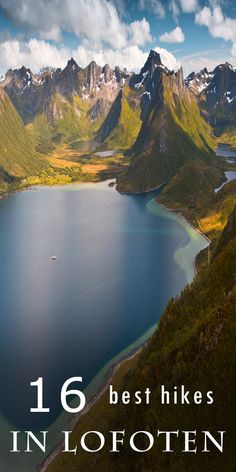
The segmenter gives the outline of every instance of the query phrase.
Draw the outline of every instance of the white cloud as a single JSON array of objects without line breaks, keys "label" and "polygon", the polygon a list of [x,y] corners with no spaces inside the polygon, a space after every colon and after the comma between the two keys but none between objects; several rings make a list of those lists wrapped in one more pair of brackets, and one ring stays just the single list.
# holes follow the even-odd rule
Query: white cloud
[{"label": "white cloud", "polygon": [[228,18],[230,17],[225,17],[220,6],[216,6],[211,10],[209,7],[205,7],[196,14],[196,23],[208,27],[210,33],[213,37],[217,38],[221,38],[227,41],[229,40],[236,41],[236,19]]},{"label": "white cloud", "polygon": [[180,0],[180,5],[184,13],[191,13],[196,12],[199,6],[198,1],[199,0]]},{"label": "white cloud", "polygon": [[169,69],[172,70],[177,70],[181,67],[181,63],[178,61],[177,60],[173,54],[164,48],[157,47],[153,49],[160,54],[162,63]]},{"label": "white cloud", "polygon": [[232,60],[234,60],[235,62],[236,58],[236,43],[234,43],[232,49],[231,50]]},{"label": "white cloud", "polygon": [[62,33],[67,32],[75,34],[83,42],[98,47],[103,44],[113,47],[121,48],[135,44],[140,46],[151,40],[150,26],[146,19],[129,23],[122,21],[119,15],[116,7],[111,1],[103,0],[36,0],[0,0],[0,5],[9,18],[17,25],[24,28],[29,31],[38,32],[42,39],[60,40]]},{"label": "white cloud", "polygon": [[118,65],[122,68],[126,67],[129,71],[139,70],[143,65],[147,58],[148,54],[142,51],[139,47],[135,45],[120,49],[103,48],[95,50],[88,48],[82,45],[81,45],[71,53],[80,66],[85,67],[94,59],[99,65],[103,65],[107,63],[114,67]]},{"label": "white cloud", "polygon": [[198,0],[171,0],[170,3],[170,10],[175,20],[178,21],[178,16],[180,15],[181,11],[184,13],[193,13],[197,11],[199,7],[199,3]]},{"label": "white cloud", "polygon": [[173,16],[176,21],[178,20],[178,17],[180,13],[179,5],[177,0],[172,0],[170,1],[170,5],[169,7],[171,12]]},{"label": "white cloud", "polygon": [[[134,45],[119,49],[106,48],[90,49],[81,44],[77,49],[72,49],[53,45],[43,40],[32,39],[27,42],[21,42],[15,39],[5,41],[0,44],[0,68],[2,73],[11,68],[19,68],[23,65],[32,69],[35,73],[41,68],[48,66],[64,68],[69,58],[73,57],[81,67],[86,67],[93,59],[101,66],[108,63],[114,68],[117,64],[122,68],[126,67],[129,71],[139,71],[144,64],[148,56],[148,52],[143,52],[138,46]],[[172,54],[164,48],[156,48],[155,50],[160,53],[163,64],[170,69],[178,69],[180,65]]]},{"label": "white cloud", "polygon": [[169,32],[166,32],[159,37],[159,40],[163,42],[170,43],[180,43],[184,42],[185,38],[184,32],[182,30],[178,25],[175,29]]},{"label": "white cloud", "polygon": [[41,68],[49,65],[53,67],[63,67],[70,56],[70,50],[64,47],[58,48],[42,40],[32,39],[28,42],[21,42],[15,39],[14,40],[10,40],[0,43],[0,67],[2,71],[4,71],[9,68],[18,68],[24,65],[31,68],[34,72]]},{"label": "white cloud", "polygon": [[214,4],[212,8],[206,6],[203,8],[196,14],[195,19],[196,24],[207,27],[212,37],[217,38],[221,38],[226,41],[232,41],[232,57],[236,57],[236,19],[224,16],[222,9],[218,4]]},{"label": "white cloud", "polygon": [[165,9],[161,1],[159,0],[139,0],[139,8],[142,10],[147,10],[153,12],[158,18],[163,19],[165,16]]},{"label": "white cloud", "polygon": [[216,49],[214,50],[210,50],[200,51],[181,57],[181,62],[184,70],[185,76],[194,71],[197,72],[206,67],[210,72],[220,63],[224,63],[229,57],[229,53],[230,53],[229,49],[224,49],[220,50]]},{"label": "white cloud", "polygon": [[126,46],[131,45],[142,45],[152,40],[151,39],[150,26],[146,19],[142,19],[141,21],[135,21],[131,23],[128,27],[129,35],[130,39],[127,43]]},{"label": "white cloud", "polygon": [[[144,52],[136,46],[132,46],[119,50],[105,49],[107,50],[102,49],[98,51],[89,50],[83,46],[79,46],[75,54],[79,64],[84,67],[92,60],[95,60],[98,64],[102,65],[108,63],[114,67],[118,64],[121,68],[125,67],[131,71],[139,71],[146,61],[148,57],[149,52]],[[163,64],[171,70],[175,70],[179,69],[181,65],[171,53],[163,48],[157,47],[153,49],[160,54],[161,58]]]}]

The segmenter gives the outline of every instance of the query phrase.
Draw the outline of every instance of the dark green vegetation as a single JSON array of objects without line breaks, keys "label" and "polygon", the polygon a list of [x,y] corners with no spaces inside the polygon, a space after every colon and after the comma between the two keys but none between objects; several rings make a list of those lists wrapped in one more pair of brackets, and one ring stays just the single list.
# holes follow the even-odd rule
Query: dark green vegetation
[{"label": "dark green vegetation", "polygon": [[[150,472],[159,471],[198,472],[199,470],[232,472],[236,466],[236,460],[234,452],[236,407],[235,403],[236,373],[235,353],[236,331],[236,278],[236,220],[234,211],[230,218],[211,263],[202,268],[193,283],[186,287],[178,299],[170,301],[162,317],[158,327],[147,348],[138,356],[122,366],[111,383],[120,391],[127,390],[132,394],[137,390],[144,390],[147,386],[152,390],[151,405],[108,406],[108,391],[103,395],[79,421],[72,435],[71,446],[78,444],[82,434],[89,430],[99,430],[109,438],[109,431],[126,429],[127,437],[137,430],[147,430],[155,434],[156,429],[173,431],[178,429],[183,430],[209,430],[214,435],[217,430],[226,430],[224,453],[214,452],[207,454],[201,454],[202,443],[197,439],[196,446],[200,448],[198,454],[181,454],[182,445],[179,441],[173,443],[176,452],[172,454],[162,454],[163,443],[159,441],[159,447],[146,454],[131,453],[127,442],[121,448],[121,454],[109,454],[109,447],[99,454],[89,454],[80,450],[78,456],[60,454],[48,468],[48,472],[52,472],[86,470],[100,472],[146,471]],[[205,394],[209,389],[214,391],[214,405],[176,405],[160,406],[160,385],[171,391],[174,386],[184,385],[191,392],[198,390]]]},{"label": "dark green vegetation", "polygon": [[21,180],[32,173],[36,174],[46,167],[41,154],[36,151],[36,140],[34,135],[31,130],[26,128],[7,95],[5,94],[3,90],[0,90],[0,132],[1,136],[0,143],[0,192],[4,192],[10,186],[18,185]]},{"label": "dark green vegetation", "polygon": [[[0,94],[0,193],[19,186],[42,183],[50,184],[101,179],[118,175],[118,190],[125,192],[143,192],[165,184],[159,200],[169,207],[179,211],[212,239],[210,250],[202,253],[198,259],[199,272],[193,284],[187,287],[178,299],[170,301],[156,331],[148,346],[140,355],[123,365],[113,381],[118,388],[132,391],[149,386],[153,391],[152,404],[148,407],[107,407],[107,394],[102,396],[75,428],[73,438],[76,444],[82,432],[95,429],[106,432],[110,429],[126,429],[128,434],[141,429],[147,429],[155,433],[155,429],[192,429],[227,430],[224,455],[185,455],[177,452],[171,456],[153,452],[136,456],[125,445],[122,453],[114,456],[105,451],[98,455],[59,455],[49,467],[49,472],[106,471],[157,471],[172,472],[217,471],[232,472],[236,467],[234,449],[235,406],[233,402],[235,391],[236,367],[234,350],[236,334],[235,316],[236,310],[235,268],[236,264],[236,220],[234,206],[236,199],[236,182],[230,182],[215,195],[214,189],[224,181],[225,161],[216,158],[214,152],[217,142],[212,129],[222,139],[235,145],[235,72],[227,65],[216,69],[212,80],[203,72],[206,89],[197,98],[185,85],[182,72],[172,73],[162,66],[159,55],[152,51],[140,74],[130,75],[116,68],[113,72],[108,66],[101,68],[93,62],[83,70],[71,59],[64,70],[46,71],[35,77],[30,70],[9,71]],[[159,407],[157,396],[161,383],[170,389],[175,385],[183,384],[191,390],[214,390],[214,406],[181,406]],[[95,155],[95,149],[122,149],[125,153],[103,159]],[[230,86],[230,95],[224,95]]]},{"label": "dark green vegetation", "polygon": [[[130,166],[118,179],[118,187],[121,191],[141,192],[166,183],[158,200],[166,205],[179,211],[210,237],[212,241],[209,249],[198,256],[198,273],[193,283],[186,287],[179,298],[170,301],[162,317],[156,332],[143,352],[120,367],[111,382],[118,391],[128,390],[133,394],[137,389],[144,390],[148,386],[153,392],[151,405],[109,406],[107,390],[80,420],[74,429],[71,445],[79,444],[80,436],[88,430],[98,430],[109,436],[108,431],[126,429],[127,436],[138,430],[147,430],[155,434],[156,429],[164,430],[210,430],[213,434],[219,430],[226,430],[224,455],[219,453],[186,455],[181,452],[182,444],[176,443],[177,452],[167,455],[160,453],[161,445],[147,454],[132,454],[127,443],[121,449],[121,454],[109,454],[109,446],[99,454],[86,454],[80,450],[77,456],[59,454],[48,468],[48,472],[60,472],[67,468],[72,472],[79,469],[99,472],[122,471],[172,472],[217,471],[232,472],[236,467],[234,448],[235,438],[235,386],[236,296],[235,282],[236,276],[236,218],[235,214],[236,182],[230,182],[216,194],[214,190],[223,179],[226,162],[214,157],[216,141],[210,124],[207,124],[199,110],[198,102],[185,87],[180,72],[176,75],[159,71],[153,72],[158,87],[145,112],[140,133],[129,154]],[[204,393],[208,390],[214,390],[214,402],[213,406],[199,405],[159,406],[160,386],[164,384],[170,391],[175,386],[185,385],[192,392],[199,390]],[[202,447],[197,439],[197,447]]]},{"label": "dark green vegetation", "polygon": [[206,250],[198,256],[197,261],[199,263],[206,262],[209,257],[215,257],[216,249],[223,231],[227,224],[229,216],[233,210],[236,200],[236,181],[231,181],[224,186],[218,193],[214,194],[209,204],[200,208],[198,214],[195,210],[191,216],[193,222],[197,226],[211,239],[211,243],[208,251]]},{"label": "dark green vegetation", "polygon": [[126,86],[124,89],[120,91],[98,133],[96,137],[98,141],[106,143],[106,147],[111,149],[116,148],[124,148],[126,149],[133,144],[139,132],[141,125],[140,112],[141,114],[140,105],[140,97],[138,93]]},{"label": "dark green vegetation", "polygon": [[163,193],[162,202],[174,208],[188,208],[198,207],[205,202],[213,192],[218,182],[223,181],[223,173],[214,155],[215,140],[213,136],[211,128],[201,116],[196,98],[190,93],[184,84],[182,70],[176,74],[156,68],[154,79],[156,83],[155,93],[150,103],[147,115],[144,119],[139,135],[131,151],[130,159],[131,163],[127,172],[118,179],[118,189],[125,192],[141,192],[155,188],[164,183],[167,184]]},{"label": "dark green vegetation", "polygon": [[[118,190],[125,192],[142,192],[155,188],[164,183],[166,184],[162,197],[163,204],[183,210],[188,217],[200,209],[212,203],[214,188],[220,185],[224,178],[223,167],[215,158],[214,151],[216,141],[211,128],[202,115],[196,98],[185,84],[182,70],[176,73],[170,71],[162,65],[160,55],[152,51],[139,74],[130,74],[117,68],[113,71],[107,64],[103,68],[92,62],[84,69],[80,68],[72,58],[63,70],[47,70],[38,75],[23,67],[18,70],[8,70],[2,85],[31,134],[34,146],[30,156],[43,154],[45,164],[48,168],[49,179],[43,174],[38,175],[38,167],[29,166],[27,171],[31,176],[29,183],[68,181],[98,180],[107,176],[114,177],[118,176]],[[119,149],[124,151],[125,159],[98,160],[93,152],[97,149]],[[84,153],[82,149],[85,143],[94,143],[94,148]],[[227,76],[228,68],[223,72]],[[14,167],[14,159],[12,155],[11,159]],[[29,154],[26,148],[27,159]]]},{"label": "dark green vegetation", "polygon": [[[7,192],[8,184],[17,175],[18,181],[14,184],[14,188],[35,183],[65,183],[73,181],[96,181],[106,178],[116,176],[127,163],[127,159],[122,159],[120,155],[106,160],[97,158],[93,153],[96,149],[107,149],[112,148],[125,149],[132,145],[137,136],[141,125],[140,114],[140,93],[129,88],[129,74],[121,71],[118,67],[113,70],[106,64],[103,68],[92,62],[84,69],[80,68],[72,58],[63,70],[46,70],[38,74],[33,74],[31,70],[24,67],[17,70],[9,70],[1,84],[2,95],[6,103],[6,113],[9,108],[13,113],[12,121],[7,123],[8,143],[6,152],[3,139],[0,154],[4,164],[0,179],[3,183],[1,192]],[[0,129],[5,133],[5,117],[1,116]],[[83,143],[86,150],[86,143],[91,143],[91,152],[83,152]]]}]

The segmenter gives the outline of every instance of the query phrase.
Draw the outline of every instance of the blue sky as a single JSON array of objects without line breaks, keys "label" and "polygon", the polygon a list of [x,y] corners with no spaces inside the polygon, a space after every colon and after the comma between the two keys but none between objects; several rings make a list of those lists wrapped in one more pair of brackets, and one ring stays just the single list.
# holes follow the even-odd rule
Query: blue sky
[{"label": "blue sky", "polygon": [[45,66],[64,67],[71,56],[84,68],[93,58],[100,64],[109,63],[113,66],[118,64],[131,70],[139,70],[145,60],[150,49],[153,48],[160,52],[163,61],[168,67],[177,69],[182,64],[185,74],[194,70],[198,70],[205,66],[211,69],[221,62],[229,61],[236,66],[236,0],[95,0],[0,0],[0,73],[4,73],[9,68],[19,67],[23,64],[35,71]]}]

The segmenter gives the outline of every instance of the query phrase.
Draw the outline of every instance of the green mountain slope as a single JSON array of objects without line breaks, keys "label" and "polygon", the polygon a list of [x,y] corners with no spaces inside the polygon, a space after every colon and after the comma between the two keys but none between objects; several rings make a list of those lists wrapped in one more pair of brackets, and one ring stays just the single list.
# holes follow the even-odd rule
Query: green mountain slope
[{"label": "green mountain slope", "polygon": [[236,235],[236,205],[235,205],[233,210],[228,219],[228,221],[224,229],[218,244],[215,251],[213,255],[213,259],[215,259],[224,249],[231,241]]},{"label": "green mountain slope", "polygon": [[78,139],[92,139],[95,132],[99,129],[118,93],[122,86],[129,80],[129,76],[117,68],[113,71],[107,63],[104,67],[98,66],[93,60],[84,70],[71,58],[64,69],[49,69],[36,74],[24,66],[20,69],[9,70],[2,81],[2,85],[25,124],[33,123],[38,136],[42,142],[42,149],[46,150],[48,146],[43,145],[46,128],[46,124],[41,128],[38,124],[44,120],[48,125],[51,135],[51,139],[54,144],[71,141]]},{"label": "green mountain slope", "polygon": [[[222,180],[222,174],[217,168],[213,150],[215,144],[210,128],[201,115],[196,99],[185,87],[181,70],[176,74],[164,71],[157,67],[154,78],[156,86],[155,94],[150,104],[148,113],[143,123],[137,140],[131,151],[131,164],[128,170],[118,181],[118,189],[127,192],[142,192],[159,186],[164,183],[168,183],[181,172],[180,178],[183,184],[187,183],[190,172],[186,171],[186,179],[183,178],[185,173],[184,166],[193,164],[192,179],[196,184],[198,174],[205,171],[206,166],[211,166],[211,176],[210,183],[214,184]],[[186,190],[184,204],[191,204],[192,195]]]},{"label": "green mountain slope", "polygon": [[[125,429],[127,438],[136,431],[149,430],[156,438],[156,430],[167,431],[185,430],[198,432],[196,443],[198,454],[184,454],[182,450],[184,446],[183,439],[173,440],[174,453],[166,454],[161,452],[164,446],[162,440],[158,438],[151,452],[140,454],[131,451],[127,440],[118,455],[109,453],[110,444],[109,439],[106,449],[97,454],[87,454],[80,449],[78,456],[70,454],[60,454],[48,468],[46,472],[62,472],[66,469],[75,472],[79,470],[95,470],[99,472],[122,471],[173,472],[197,472],[201,470],[209,472],[232,472],[236,467],[236,459],[234,451],[236,406],[235,402],[236,376],[235,348],[236,338],[236,238],[235,225],[231,226],[231,236],[225,245],[223,234],[220,251],[214,261],[200,272],[193,283],[186,287],[178,299],[170,301],[155,333],[148,346],[137,358],[130,361],[116,376],[112,383],[120,391],[128,390],[132,397],[137,389],[143,391],[148,387],[152,390],[150,405],[135,405],[133,401],[128,405],[109,406],[107,391],[78,423],[72,435],[71,445],[79,444],[79,439],[83,433],[89,430],[99,430],[109,438],[109,431]],[[214,403],[207,406],[205,401],[199,404],[160,405],[160,385],[173,392],[174,387],[181,388],[182,384],[190,393],[189,398],[191,403],[194,391],[201,391],[204,397],[207,391],[213,391]],[[214,448],[210,454],[202,453],[202,440],[201,433],[205,429],[217,437],[216,431],[226,430],[223,455]],[[139,447],[146,447],[141,441]]]},{"label": "green mountain slope", "polygon": [[136,139],[140,130],[141,125],[140,112],[141,114],[140,103],[140,95],[129,87],[127,86],[120,91],[116,99],[112,105],[108,114],[98,132],[96,138],[99,142],[105,143],[107,148],[118,148],[118,149],[131,147]]},{"label": "green mountain slope", "polygon": [[[41,156],[35,149],[36,143],[37,145],[36,139],[32,131],[26,128],[11,102],[7,95],[0,89],[0,158],[1,180],[7,184],[15,179],[24,177],[33,173],[37,173],[40,169],[44,168],[45,164]],[[3,182],[1,186],[5,187]]]},{"label": "green mountain slope", "polygon": [[93,135],[98,129],[105,117],[110,105],[106,100],[99,99],[94,101],[92,106],[91,101],[82,98],[78,95],[74,95],[69,99],[57,93],[53,93],[47,100],[42,103],[39,109],[39,114],[34,118],[33,123],[34,128],[39,138],[42,142],[46,139],[54,145],[64,142],[70,142],[77,139],[93,139]]}]

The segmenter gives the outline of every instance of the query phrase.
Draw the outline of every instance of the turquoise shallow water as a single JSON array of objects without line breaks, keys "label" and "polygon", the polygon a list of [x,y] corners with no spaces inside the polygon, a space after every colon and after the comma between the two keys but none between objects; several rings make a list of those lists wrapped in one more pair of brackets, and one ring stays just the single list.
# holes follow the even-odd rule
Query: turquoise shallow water
[{"label": "turquoise shallow water", "polygon": [[[113,359],[118,359],[121,352],[128,353],[130,346],[135,347],[151,334],[169,298],[178,294],[185,284],[192,280],[194,273],[193,262],[196,255],[207,244],[206,240],[183,220],[159,206],[154,199],[154,194],[130,196],[121,195],[105,183],[48,188],[42,187],[11,195],[8,199],[0,202],[0,308],[1,316],[0,349],[1,358],[0,371],[2,381],[0,393],[0,437],[1,441],[0,460],[5,472],[31,472],[38,457],[17,456],[17,467],[14,458],[6,453],[9,448],[9,429],[43,430],[53,423],[51,445],[56,441],[55,431],[69,420],[60,412],[60,387],[67,378],[80,375],[91,393],[95,389],[90,386],[93,378],[97,387]],[[34,415],[29,413],[29,408],[35,404],[35,390],[29,387],[30,381],[35,380],[42,375],[45,380],[45,404],[51,408],[51,413],[46,415]],[[49,259],[55,255],[57,259],[53,262]]]}]

